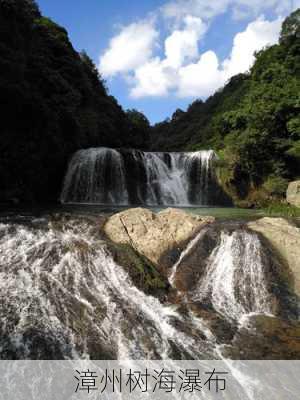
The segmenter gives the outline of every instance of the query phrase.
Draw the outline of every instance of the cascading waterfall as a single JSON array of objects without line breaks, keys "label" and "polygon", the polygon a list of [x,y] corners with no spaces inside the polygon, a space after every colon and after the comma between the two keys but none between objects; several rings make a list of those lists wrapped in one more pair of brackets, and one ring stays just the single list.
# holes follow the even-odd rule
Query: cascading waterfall
[{"label": "cascading waterfall", "polygon": [[124,161],[120,153],[116,150],[103,148],[98,149],[80,150],[73,157],[69,165],[61,198],[63,202],[95,203],[106,204],[128,204],[128,192],[125,177],[125,170]]},{"label": "cascading waterfall", "polygon": [[[184,310],[175,304],[161,303],[157,298],[147,295],[136,287],[125,270],[115,262],[106,244],[99,236],[98,221],[81,217],[81,219],[35,220],[25,223],[10,222],[0,225],[0,358],[71,358],[166,359],[204,359],[219,358],[220,354],[216,339],[206,320],[198,317],[189,307]],[[201,276],[197,287],[191,295],[195,303],[210,301],[215,310],[229,321],[237,320],[251,312],[267,314],[271,312],[270,301],[264,270],[263,249],[258,236],[245,230],[238,230],[230,234],[223,231],[220,242],[209,257],[208,269]],[[202,234],[188,244],[179,260],[179,264],[195,246],[201,246]],[[179,268],[178,262],[174,267]]]},{"label": "cascading waterfall", "polygon": [[[135,287],[124,269],[114,262],[104,243],[96,239],[88,225],[75,222],[60,229],[51,226],[41,229],[19,225],[1,224],[0,229],[0,264],[1,268],[0,291],[0,299],[2,306],[0,312],[0,356],[23,358],[45,358],[45,351],[53,358],[80,358],[84,357],[105,358],[107,353],[118,359],[176,358],[174,351],[192,358],[215,358],[212,343],[206,343],[203,336],[207,330],[199,319],[180,315],[172,308],[161,304],[158,299],[146,295]],[[99,355],[99,347],[103,350]],[[203,327],[203,333],[199,328]]]},{"label": "cascading waterfall", "polygon": [[80,150],[73,156],[67,171],[61,196],[62,203],[88,203],[114,205],[144,204],[149,206],[162,205],[176,205],[180,206],[201,205],[215,205],[215,199],[216,183],[213,165],[216,155],[212,150],[189,153],[155,153],[121,149],[117,150],[106,148],[95,148],[86,150]]},{"label": "cascading waterfall", "polygon": [[239,321],[243,317],[251,313],[272,314],[271,303],[272,305],[271,296],[268,290],[265,267],[266,267],[264,250],[257,234],[243,230],[238,230],[231,233],[221,232],[221,242],[219,246],[215,248],[208,260],[208,267],[197,288],[194,292],[194,300],[209,300],[216,311],[223,315],[230,320],[234,320]]}]

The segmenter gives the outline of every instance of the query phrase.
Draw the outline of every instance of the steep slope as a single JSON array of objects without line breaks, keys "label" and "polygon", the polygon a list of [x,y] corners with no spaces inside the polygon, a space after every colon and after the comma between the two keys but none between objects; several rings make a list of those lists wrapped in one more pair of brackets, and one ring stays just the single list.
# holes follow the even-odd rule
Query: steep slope
[{"label": "steep slope", "polygon": [[92,62],[85,53],[79,54],[74,50],[68,38],[67,31],[48,19],[42,16],[35,2],[31,0],[0,0],[0,101],[1,113],[0,178],[1,185],[0,202],[36,202],[49,201],[57,199],[68,160],[72,153],[81,148],[105,145],[114,147],[135,145],[132,125],[127,116],[114,98],[108,95],[105,86]]},{"label": "steep slope", "polygon": [[175,111],[171,119],[157,124],[152,128],[151,136],[152,142],[152,150],[159,149],[166,151],[195,150],[202,148],[206,150],[210,146],[217,148],[222,147],[222,142],[218,136],[218,130],[216,126],[218,118],[217,117],[227,111],[238,107],[241,100],[247,92],[249,88],[249,76],[241,74],[232,78],[225,87],[218,91],[204,102],[200,99],[193,102],[188,108],[186,112],[179,109]]}]

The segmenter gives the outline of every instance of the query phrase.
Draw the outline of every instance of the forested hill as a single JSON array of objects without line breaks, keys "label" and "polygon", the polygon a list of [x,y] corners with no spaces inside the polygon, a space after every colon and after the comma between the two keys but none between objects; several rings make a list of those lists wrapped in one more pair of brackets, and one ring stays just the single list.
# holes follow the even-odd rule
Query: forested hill
[{"label": "forested hill", "polygon": [[190,105],[186,112],[178,110],[174,113],[172,119],[155,125],[152,130],[152,149],[177,150],[194,150],[214,148],[220,156],[219,173],[223,186],[238,200],[245,201],[245,205],[256,205],[269,198],[284,196],[288,181],[300,177],[300,8],[284,21],[279,43],[258,53],[255,64],[249,73],[233,77],[228,84],[205,102],[199,100]]},{"label": "forested hill", "polygon": [[0,83],[1,131],[0,150],[0,204],[10,202],[41,202],[57,200],[68,161],[72,153],[79,149],[98,146],[123,147],[170,151],[175,150],[193,150],[213,148],[219,153],[218,175],[223,187],[233,198],[252,206],[271,196],[283,196],[288,181],[300,176],[300,9],[293,14],[284,22],[279,44],[257,53],[257,61],[249,73],[236,76],[221,90],[205,102],[195,101],[186,112],[177,109],[171,120],[156,125],[151,130],[147,118],[135,110],[124,112],[115,99],[107,93],[105,85],[94,64],[86,54],[76,52],[69,40],[66,30],[41,14],[34,0],[0,0]]},{"label": "forested hill", "polygon": [[47,18],[42,16],[35,2],[31,0],[0,0],[0,97],[1,117],[0,166],[0,203],[12,201],[48,201],[57,199],[69,157],[76,149],[102,145],[116,147],[120,146],[141,147],[145,142],[144,138],[138,136],[135,127],[135,119],[141,117],[133,112],[125,113],[114,98],[108,95],[105,86],[92,62],[85,53],[78,54],[71,45],[66,30]]}]

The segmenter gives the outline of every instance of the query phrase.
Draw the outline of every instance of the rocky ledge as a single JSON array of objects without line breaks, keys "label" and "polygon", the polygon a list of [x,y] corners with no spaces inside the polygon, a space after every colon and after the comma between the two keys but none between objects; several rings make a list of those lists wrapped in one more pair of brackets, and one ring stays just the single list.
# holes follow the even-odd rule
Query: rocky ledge
[{"label": "rocky ledge", "polygon": [[279,258],[283,266],[286,266],[287,280],[289,280],[295,293],[300,297],[300,229],[292,223],[282,218],[269,218],[267,217],[248,223],[248,227],[252,230],[262,234]]},{"label": "rocky ledge", "polygon": [[180,249],[184,243],[190,239],[201,229],[205,226],[215,221],[214,217],[206,216],[199,216],[187,213],[181,210],[169,208],[156,214],[148,209],[138,208],[134,208],[114,215],[110,217],[104,227],[105,234],[115,243],[122,244],[129,244],[139,253],[146,257],[157,266],[162,255],[175,248]]},{"label": "rocky ledge", "polygon": [[[207,244],[202,252],[195,254],[198,266],[203,264],[208,254],[216,244],[218,234],[214,235],[219,229],[214,217],[193,215],[182,210],[169,208],[158,213],[155,213],[148,209],[138,208],[133,208],[111,216],[106,222],[103,227],[106,237],[115,244],[132,248],[135,252],[151,262],[166,279],[167,275],[166,270],[177,261],[180,254],[190,240],[205,227],[212,227],[204,237],[208,236]],[[285,273],[284,278],[296,295],[300,297],[300,229],[290,221],[282,218],[271,218],[265,217],[254,221],[241,223],[243,227],[259,233],[265,241],[266,245],[274,254],[282,266]],[[189,268],[185,268],[184,275],[191,275],[192,279],[182,279],[178,270],[178,278],[182,280],[180,289],[184,290],[185,283],[190,286],[190,281],[194,278],[193,273],[189,274]],[[203,253],[207,246],[207,252]],[[170,258],[165,260],[166,255]],[[232,226],[230,230],[236,229]]]}]

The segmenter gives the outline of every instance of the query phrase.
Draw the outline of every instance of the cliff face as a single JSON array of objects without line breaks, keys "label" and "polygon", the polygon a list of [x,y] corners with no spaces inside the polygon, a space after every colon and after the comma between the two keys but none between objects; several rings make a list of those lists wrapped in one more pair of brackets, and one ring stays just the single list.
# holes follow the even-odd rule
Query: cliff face
[{"label": "cliff face", "polygon": [[28,202],[36,202],[49,201],[57,199],[68,160],[71,155],[76,149],[103,145],[112,147],[134,145],[130,139],[131,126],[127,116],[114,98],[108,95],[105,86],[92,62],[86,54],[78,54],[71,45],[66,30],[41,15],[36,4],[30,0],[0,0],[0,101],[1,113],[0,176],[1,187],[0,194],[0,203],[13,201]]}]

